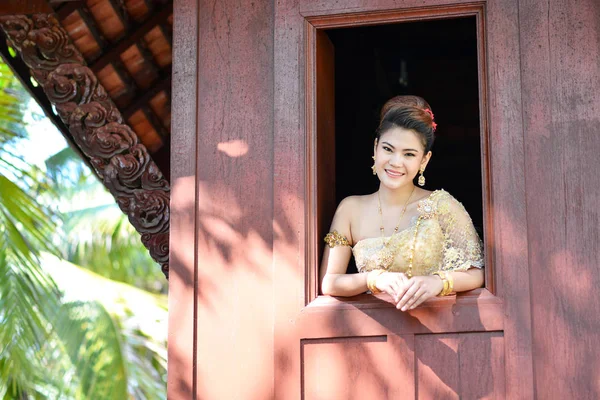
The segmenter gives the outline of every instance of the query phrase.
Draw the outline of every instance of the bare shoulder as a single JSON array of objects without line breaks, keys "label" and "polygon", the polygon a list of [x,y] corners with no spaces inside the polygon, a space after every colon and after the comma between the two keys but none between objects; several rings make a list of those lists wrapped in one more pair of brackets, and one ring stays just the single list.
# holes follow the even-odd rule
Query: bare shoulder
[{"label": "bare shoulder", "polygon": [[429,198],[435,191],[426,190],[421,188],[415,188],[415,192],[410,203],[418,202],[425,199]]},{"label": "bare shoulder", "polygon": [[338,207],[338,211],[343,212],[348,212],[353,214],[360,209],[367,203],[370,201],[373,196],[373,193],[368,195],[357,195],[349,196],[343,199],[340,203]]}]

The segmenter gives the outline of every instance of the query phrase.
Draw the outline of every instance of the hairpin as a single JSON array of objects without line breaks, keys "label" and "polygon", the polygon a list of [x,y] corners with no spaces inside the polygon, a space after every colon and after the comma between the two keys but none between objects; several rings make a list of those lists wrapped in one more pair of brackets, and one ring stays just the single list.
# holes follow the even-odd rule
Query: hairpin
[{"label": "hairpin", "polygon": [[432,128],[435,133],[437,126],[437,125],[434,121],[434,115],[432,111],[428,108],[424,109],[424,111],[428,113],[431,117],[432,121]]}]

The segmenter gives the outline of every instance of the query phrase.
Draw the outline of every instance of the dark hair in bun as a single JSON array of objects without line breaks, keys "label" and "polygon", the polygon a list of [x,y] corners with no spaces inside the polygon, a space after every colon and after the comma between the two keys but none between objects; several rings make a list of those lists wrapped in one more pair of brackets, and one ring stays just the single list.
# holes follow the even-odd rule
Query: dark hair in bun
[{"label": "dark hair in bun", "polygon": [[397,96],[387,101],[382,108],[380,115],[381,121],[376,133],[376,139],[379,140],[381,136],[389,130],[398,127],[415,131],[420,137],[425,149],[425,154],[431,150],[434,140],[434,133],[436,127],[430,105],[422,98],[418,96],[407,95],[405,96]]}]

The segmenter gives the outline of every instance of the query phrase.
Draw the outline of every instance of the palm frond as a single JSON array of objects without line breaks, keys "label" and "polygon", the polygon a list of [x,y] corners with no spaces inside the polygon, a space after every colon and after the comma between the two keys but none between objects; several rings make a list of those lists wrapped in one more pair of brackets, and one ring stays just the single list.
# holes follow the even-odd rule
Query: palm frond
[{"label": "palm frond", "polygon": [[110,280],[81,267],[46,254],[43,258],[44,269],[52,274],[60,288],[64,291],[67,300],[73,303],[95,302],[101,305],[111,317],[116,331],[119,332],[119,350],[114,343],[104,343],[104,351],[108,354],[121,351],[127,379],[128,394],[133,398],[146,399],[161,399],[165,390],[166,380],[166,341],[167,297],[142,290],[127,284]]},{"label": "palm frond", "polygon": [[101,304],[91,301],[75,301],[63,304],[62,312],[57,314],[58,318],[52,323],[56,328],[56,334],[67,351],[75,371],[74,376],[79,384],[77,396],[82,399],[127,399],[127,386],[126,365],[121,347],[119,330],[112,318]]}]

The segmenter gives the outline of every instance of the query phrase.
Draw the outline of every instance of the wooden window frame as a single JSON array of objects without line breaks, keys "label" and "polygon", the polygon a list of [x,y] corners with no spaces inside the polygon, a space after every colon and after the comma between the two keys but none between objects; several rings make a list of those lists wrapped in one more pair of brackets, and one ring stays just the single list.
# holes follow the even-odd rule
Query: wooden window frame
[{"label": "wooden window frame", "polygon": [[[306,207],[306,233],[305,304],[315,307],[329,305],[336,303],[343,308],[344,306],[319,294],[320,243],[319,226],[318,172],[317,133],[319,124],[317,106],[317,39],[327,29],[349,27],[370,26],[405,22],[428,21],[466,17],[475,17],[477,33],[477,50],[481,144],[481,155],[483,188],[482,195],[485,244],[485,287],[460,295],[467,302],[474,298],[484,298],[496,303],[497,283],[495,278],[492,254],[493,244],[493,221],[491,213],[491,185],[487,95],[487,80],[485,22],[485,3],[471,3],[471,4],[357,13],[305,16],[304,23],[306,64],[305,69],[305,95],[306,151],[305,167]],[[390,303],[374,300],[374,296],[360,295],[351,300],[352,306],[360,308],[391,307]],[[445,298],[433,299],[437,305],[451,305],[457,300],[452,296]]]}]

